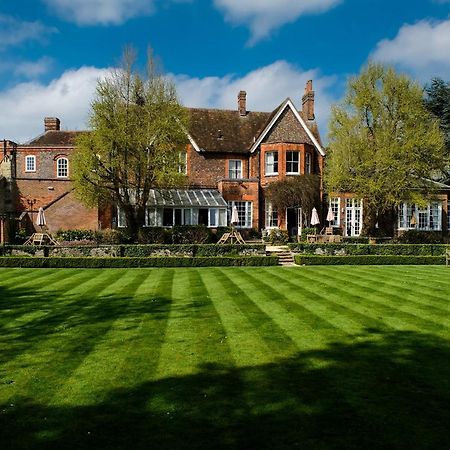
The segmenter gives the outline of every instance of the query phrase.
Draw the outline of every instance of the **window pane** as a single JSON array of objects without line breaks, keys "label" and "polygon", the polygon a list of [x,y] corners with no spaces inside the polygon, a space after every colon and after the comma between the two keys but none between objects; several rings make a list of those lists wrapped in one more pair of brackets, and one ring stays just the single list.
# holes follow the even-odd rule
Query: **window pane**
[{"label": "window pane", "polygon": [[217,225],[217,209],[213,208],[209,209],[209,226],[212,227],[216,227]]},{"label": "window pane", "polygon": [[57,177],[67,177],[68,175],[68,162],[67,158],[59,158],[57,161]]},{"label": "window pane", "polygon": [[36,161],[34,154],[26,157],[26,169],[24,169],[28,172],[34,172],[36,169],[35,161]]},{"label": "window pane", "polygon": [[219,226],[227,226],[227,210],[225,209],[220,209],[219,212]]},{"label": "window pane", "polygon": [[171,208],[164,208],[163,213],[163,226],[173,226],[173,209]]},{"label": "window pane", "polygon": [[187,225],[192,225],[191,216],[191,209],[184,209],[184,224]]},{"label": "window pane", "polygon": [[299,173],[299,152],[297,151],[288,151],[286,154],[286,172],[289,173]]},{"label": "window pane", "polygon": [[265,155],[265,173],[268,174],[274,174],[278,173],[278,152],[267,152]]},{"label": "window pane", "polygon": [[126,219],[124,210],[123,210],[119,207],[117,207],[117,226],[123,228],[121,227],[126,227]]},{"label": "window pane", "polygon": [[231,213],[233,206],[236,206],[238,213],[238,218],[239,220],[236,226],[243,228],[251,228],[252,224],[252,202],[229,202],[229,213],[231,218]]},{"label": "window pane", "polygon": [[232,179],[238,179],[242,178],[242,161],[240,160],[229,160],[229,178]]},{"label": "window pane", "polygon": [[340,200],[339,198],[331,198],[330,201],[330,206],[332,210],[334,218],[330,223],[330,226],[334,227],[338,227],[340,224],[339,216]]},{"label": "window pane", "polygon": [[305,172],[306,174],[310,174],[311,172],[311,155],[310,153],[306,153],[305,156]]},{"label": "window pane", "polygon": [[269,228],[278,227],[278,213],[277,209],[272,207],[272,205],[268,202],[266,205],[266,228]]},{"label": "window pane", "polygon": [[182,225],[182,210],[180,209],[175,209],[174,212],[174,225]]}]

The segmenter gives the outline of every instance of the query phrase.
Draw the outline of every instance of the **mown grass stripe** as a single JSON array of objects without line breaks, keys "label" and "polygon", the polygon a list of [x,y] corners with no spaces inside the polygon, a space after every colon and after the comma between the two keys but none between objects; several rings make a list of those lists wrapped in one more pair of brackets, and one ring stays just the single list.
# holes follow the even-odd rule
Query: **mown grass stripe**
[{"label": "mown grass stripe", "polygon": [[[292,338],[278,322],[273,316],[273,310],[267,307],[266,299],[272,304],[276,304],[287,299],[273,288],[265,283],[259,278],[252,276],[248,270],[240,269],[236,269],[231,277],[224,270],[223,275],[227,277],[227,282],[233,285],[237,294],[232,298],[240,310],[252,324],[272,351],[276,358],[284,358],[289,357],[297,353],[299,349],[296,343]],[[239,287],[240,286],[245,286],[245,290]]]},{"label": "mown grass stripe", "polygon": [[[287,283],[294,289],[304,290],[312,300],[320,298],[331,310],[342,316],[348,317],[352,321],[359,322],[365,329],[376,330],[381,332],[391,329],[404,329],[405,325],[396,319],[384,318],[376,314],[367,306],[363,296],[354,294],[350,291],[323,282],[322,277],[325,275],[319,271],[299,269],[295,268],[296,274],[295,281],[288,275],[287,270],[276,272],[267,271],[267,276],[272,278],[279,283]],[[302,299],[294,298],[294,303],[302,302]]]},{"label": "mown grass stripe", "polygon": [[[418,306],[420,311],[429,311],[433,314],[437,314],[440,318],[444,314],[450,312],[450,304],[445,296],[446,288],[432,289],[428,289],[426,284],[418,283],[413,284],[409,281],[399,280],[397,281],[391,277],[382,277],[381,280],[383,281],[382,285],[389,289],[393,289],[395,293],[399,291],[401,299],[407,302]],[[380,278],[379,274],[365,273],[361,274],[359,271],[352,271],[352,279],[355,277],[364,281],[368,280],[376,284],[380,284]],[[436,293],[432,295],[429,291]],[[332,269],[331,273],[336,273]],[[437,291],[442,295],[437,295]]]},{"label": "mown grass stripe", "polygon": [[235,366],[242,367],[261,364],[270,361],[270,349],[259,333],[255,329],[234,301],[235,296],[239,294],[234,283],[229,283],[229,279],[224,275],[225,269],[212,268],[208,271],[209,277],[207,288],[210,297],[220,317],[220,320],[226,333],[223,343],[229,347]]},{"label": "mown grass stripe", "polygon": [[[344,281],[341,276],[339,280],[344,282],[349,285],[354,287],[358,291],[370,292],[372,294],[365,299],[373,305],[375,309],[383,314],[395,315],[404,321],[422,329],[428,331],[445,331],[447,325],[433,319],[427,318],[417,315],[417,308],[406,306],[407,301],[400,295],[394,293],[392,289],[384,289],[382,281],[385,277],[379,277],[377,287],[368,287],[373,285],[367,281],[367,277],[361,276],[361,282],[355,280],[355,277],[349,277],[344,275]],[[337,280],[339,279],[330,275],[328,278]]]},{"label": "mown grass stripe", "polygon": [[16,349],[16,357],[3,367],[16,379],[10,390],[10,396],[14,397],[16,392],[21,392],[39,398],[43,397],[47,402],[51,395],[88,354],[93,342],[102,332],[102,326],[91,322],[102,317],[108,299],[97,303],[93,300],[104,292],[113,291],[126,273],[124,271],[112,273],[105,270],[103,280],[85,291],[75,302],[68,305],[67,309],[60,302],[60,309],[27,329],[18,338],[23,347]]},{"label": "mown grass stripe", "polygon": [[[100,399],[112,389],[116,389],[125,386],[126,382],[123,378],[123,367],[130,342],[133,342],[140,329],[135,324],[141,322],[141,317],[136,316],[132,309],[133,305],[136,301],[135,296],[139,289],[153,273],[148,271],[136,270],[125,273],[123,286],[109,298],[105,309],[111,311],[105,315],[108,319],[100,324],[102,331],[96,338],[90,342],[89,351],[82,360],[66,379],[64,383],[52,399],[52,404],[66,404],[66,398],[70,397],[72,404],[80,405],[89,404],[92,398]],[[109,359],[109,364],[105,365],[105,359]],[[92,378],[93,373],[97,374],[96,378]]]},{"label": "mown grass stripe", "polygon": [[[10,306],[8,311],[3,310],[0,319],[0,329],[13,328],[19,328],[36,319],[46,315],[59,304],[54,299],[59,299],[64,297],[74,290],[78,291],[80,287],[96,278],[98,274],[93,274],[83,271],[78,273],[67,282],[62,282],[62,289],[58,289],[61,284],[60,282],[52,284],[52,292],[45,285],[40,288],[31,290],[26,293],[21,293],[19,298],[17,298],[15,304]],[[56,290],[57,296],[52,293]]]},{"label": "mown grass stripe", "polygon": [[[311,276],[310,272],[303,271],[302,275],[309,280],[313,280],[318,283],[316,286],[323,286],[343,292],[352,293],[351,305],[349,305],[349,300],[344,295],[343,300],[349,308],[354,309],[361,308],[354,302],[355,294],[358,294],[359,299],[358,303],[364,303],[367,307],[364,314],[381,320],[390,326],[397,329],[423,331],[435,331],[439,328],[443,327],[436,324],[418,320],[417,316],[399,311],[399,310],[379,302],[373,298],[381,296],[378,290],[370,285],[361,285],[353,282],[347,279],[344,282],[343,277],[334,277],[329,273],[319,281],[318,279]],[[345,286],[345,288],[337,288],[338,285]],[[336,301],[343,302],[339,297]]]}]

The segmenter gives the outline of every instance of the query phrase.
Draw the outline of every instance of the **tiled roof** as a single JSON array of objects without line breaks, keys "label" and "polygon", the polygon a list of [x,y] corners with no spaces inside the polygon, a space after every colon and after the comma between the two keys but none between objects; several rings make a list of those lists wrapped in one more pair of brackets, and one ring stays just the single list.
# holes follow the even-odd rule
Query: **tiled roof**
[{"label": "tiled roof", "polygon": [[[237,110],[204,109],[198,108],[189,108],[190,120],[189,133],[202,151],[228,153],[248,153],[253,144],[283,104],[271,112],[248,112],[245,116],[241,116]],[[29,147],[74,146],[78,136],[87,131],[48,131],[23,145]],[[315,123],[307,123],[315,137],[320,141],[319,134]],[[310,142],[305,136],[305,144]]]},{"label": "tiled roof", "polygon": [[201,189],[151,189],[149,195],[148,206],[195,207],[219,207],[226,208],[228,205],[219,192],[215,190]]},{"label": "tiled roof", "polygon": [[71,146],[75,145],[76,138],[86,131],[48,131],[43,134],[26,143],[25,146]]},{"label": "tiled roof", "polygon": [[241,116],[237,110],[200,109],[190,108],[190,134],[201,150],[209,152],[247,153],[254,142],[254,138],[260,134],[266,125],[272,113],[260,112],[248,112],[246,116]]}]

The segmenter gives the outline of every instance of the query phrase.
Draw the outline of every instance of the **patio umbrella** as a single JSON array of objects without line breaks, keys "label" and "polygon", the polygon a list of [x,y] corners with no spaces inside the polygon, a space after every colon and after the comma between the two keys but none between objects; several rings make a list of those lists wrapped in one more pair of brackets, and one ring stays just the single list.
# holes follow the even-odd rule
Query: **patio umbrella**
[{"label": "patio umbrella", "polygon": [[331,205],[328,210],[327,216],[326,219],[328,222],[332,222],[334,219],[334,215]]},{"label": "patio umbrella", "polygon": [[38,211],[37,217],[36,220],[36,225],[42,228],[45,226],[46,226],[46,221],[44,211],[42,207],[40,207]]},{"label": "patio umbrella", "polygon": [[312,211],[311,224],[313,226],[318,225],[320,222],[316,208],[314,207]]},{"label": "patio umbrella", "polygon": [[410,221],[410,225],[414,227],[415,226],[417,222],[416,221],[416,217],[414,212],[413,211],[412,216]]},{"label": "patio umbrella", "polygon": [[231,224],[234,225],[235,225],[240,222],[239,221],[238,210],[236,206],[234,205],[232,208],[231,220]]}]

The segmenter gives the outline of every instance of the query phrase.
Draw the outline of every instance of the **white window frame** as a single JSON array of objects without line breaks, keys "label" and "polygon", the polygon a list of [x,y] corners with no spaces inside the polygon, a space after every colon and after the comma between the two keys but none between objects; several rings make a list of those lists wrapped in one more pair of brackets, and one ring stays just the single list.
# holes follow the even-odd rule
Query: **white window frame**
[{"label": "white window frame", "polygon": [[[398,206],[398,229],[401,230],[435,231],[442,231],[442,202],[438,201],[429,203],[424,207],[420,208],[417,204],[403,203]],[[437,216],[436,225],[432,226],[433,220],[432,215],[433,209]],[[411,225],[412,214],[414,214],[416,223],[415,225]]]},{"label": "white window frame", "polygon": [[[57,178],[68,178],[69,176],[69,161],[67,157],[58,157],[56,161],[56,164]],[[61,164],[64,160],[65,162],[65,167],[60,167],[60,162]],[[61,171],[64,170],[65,170],[66,175],[61,175]]]},{"label": "white window frame", "polygon": [[278,210],[272,206],[271,202],[266,202],[265,209],[265,228],[268,229],[274,229],[278,228]]},{"label": "white window frame", "polygon": [[311,174],[312,164],[312,157],[311,153],[307,152],[305,154],[305,174]]},{"label": "white window frame", "polygon": [[122,210],[118,205],[117,207],[117,227],[120,228],[126,228],[126,219],[124,210]]},{"label": "white window frame", "polygon": [[[296,175],[300,174],[300,152],[295,150],[289,150],[287,151],[286,152],[286,175]],[[297,164],[297,171],[290,171],[288,170],[288,166],[289,164],[293,164],[291,165]],[[288,159],[289,154],[293,154],[292,155],[296,154],[297,156],[297,160],[295,161],[292,159]]]},{"label": "white window frame", "polygon": [[334,197],[329,199],[329,207],[331,207],[334,215],[334,219],[330,222],[330,226],[336,228],[340,227],[340,209],[341,201],[340,197]]},{"label": "white window frame", "polygon": [[[278,169],[279,171],[278,163],[279,165],[278,151],[267,151],[269,152],[265,152],[265,175],[268,176],[274,175],[278,175]],[[272,169],[272,171],[267,170],[270,166]],[[270,157],[272,157],[272,161],[270,163],[269,160]],[[275,171],[275,167],[276,165],[276,169]]]},{"label": "white window frame", "polygon": [[[29,173],[36,172],[36,156],[34,155],[27,155],[25,158],[25,172]],[[31,166],[33,167],[29,168],[29,162],[32,162]]]},{"label": "white window frame", "polygon": [[363,222],[363,207],[361,199],[351,198],[347,198],[345,201],[345,235],[351,237],[355,237],[360,236],[362,228]]},{"label": "white window frame", "polygon": [[228,178],[231,179],[242,179],[243,177],[243,161],[241,160],[232,159],[228,161]]},{"label": "white window frame", "polygon": [[229,206],[228,213],[229,214],[228,221],[229,223],[231,220],[231,213],[234,206],[237,206],[239,219],[244,218],[244,224],[240,226],[241,220],[236,226],[236,228],[252,228],[253,216],[253,202],[249,201],[228,201]]}]

